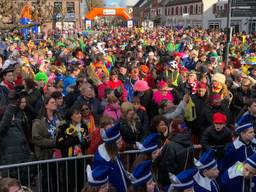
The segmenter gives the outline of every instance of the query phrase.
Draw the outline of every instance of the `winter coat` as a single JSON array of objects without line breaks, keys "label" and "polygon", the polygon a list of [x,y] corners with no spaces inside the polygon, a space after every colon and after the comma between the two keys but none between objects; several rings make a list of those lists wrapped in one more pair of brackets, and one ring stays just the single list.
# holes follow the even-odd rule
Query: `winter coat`
[{"label": "winter coat", "polygon": [[138,114],[141,124],[141,128],[145,134],[149,129],[149,122],[150,124],[149,120],[146,110],[142,105],[136,112]]},{"label": "winter coat", "polygon": [[224,150],[225,146],[231,142],[232,142],[232,133],[230,129],[226,127],[225,127],[220,131],[216,131],[214,125],[209,127],[208,127],[204,132],[201,139],[201,144],[204,150],[207,150],[212,147],[216,149],[217,149],[218,153],[220,156],[224,155]]},{"label": "winter coat", "polygon": [[42,106],[43,102],[43,98],[41,92],[39,91],[41,90],[35,89],[28,91],[28,93],[26,97],[27,103],[26,111],[27,115],[31,118],[31,120],[35,119]]},{"label": "winter coat", "polygon": [[133,130],[131,125],[130,124],[126,119],[122,118],[120,120],[120,132],[122,137],[126,144],[127,150],[130,149],[135,149],[132,147],[135,143],[136,145],[136,141],[140,141],[142,139],[143,135],[144,132],[143,132],[140,121],[139,120],[135,121],[135,130]]},{"label": "winter coat", "polygon": [[201,115],[199,118],[199,124],[201,128],[201,133],[203,133],[206,129],[212,125],[213,125],[212,117],[214,113],[219,112],[225,114],[227,118],[227,126],[229,127],[231,124],[231,117],[229,108],[226,105],[222,104],[221,106],[217,107],[213,107],[209,105],[208,105],[202,110]]},{"label": "winter coat", "polygon": [[189,128],[191,129],[192,133],[200,137],[201,137],[202,132],[203,130],[199,127],[201,127],[200,122],[200,117],[202,116],[202,112],[206,106],[205,102],[206,98],[204,97],[200,97],[199,95],[195,94],[191,96],[192,101],[195,105],[196,113],[196,117],[197,117],[194,121],[190,122],[186,122]]},{"label": "winter coat", "polygon": [[116,122],[118,121],[121,115],[121,108],[119,104],[117,103],[113,103],[115,104],[109,104],[105,106],[105,111],[104,109],[103,115],[109,116],[110,117]]},{"label": "winter coat", "polygon": [[9,93],[8,89],[4,86],[0,85],[0,119],[1,119],[4,113],[5,109],[9,103],[8,93]]},{"label": "winter coat", "polygon": [[8,105],[1,121],[0,122],[0,146],[1,150],[0,161],[0,165],[2,165],[18,163],[26,162],[31,160],[30,151],[29,145],[27,140],[21,123],[22,119],[20,119],[22,114],[18,114],[21,113],[17,107],[12,105]]},{"label": "winter coat", "polygon": [[145,107],[148,115],[149,119],[151,119],[156,115],[158,114],[158,107],[156,103],[152,102],[153,92],[151,89],[142,93],[138,92],[135,93],[135,95],[140,97],[140,102],[143,107]]},{"label": "winter coat", "polygon": [[53,154],[54,150],[53,150],[56,146],[56,137],[55,139],[51,138],[51,136],[48,131],[48,123],[46,117],[40,117],[42,118],[35,119],[32,126],[32,141],[35,146],[34,145],[35,153],[35,154],[38,160],[42,160],[51,159],[53,158]]},{"label": "winter coat", "polygon": [[232,90],[233,98],[231,105],[232,113],[234,114],[235,118],[240,111],[241,111],[245,104],[245,101],[250,98],[251,98],[251,93],[249,90],[247,93],[243,92],[241,87],[239,87],[237,88]]},{"label": "winter coat", "polygon": [[74,91],[73,92],[69,92],[64,98],[65,108],[68,109],[73,106],[75,102],[80,95],[80,91],[78,87],[75,87]]},{"label": "winter coat", "polygon": [[191,141],[191,136],[192,135],[184,133],[186,134],[178,134],[169,138],[170,142],[163,147],[162,153],[159,159],[158,175],[159,181],[163,187],[171,184],[170,183],[170,182],[168,173],[177,174],[187,168],[191,167],[193,164],[193,149]]}]

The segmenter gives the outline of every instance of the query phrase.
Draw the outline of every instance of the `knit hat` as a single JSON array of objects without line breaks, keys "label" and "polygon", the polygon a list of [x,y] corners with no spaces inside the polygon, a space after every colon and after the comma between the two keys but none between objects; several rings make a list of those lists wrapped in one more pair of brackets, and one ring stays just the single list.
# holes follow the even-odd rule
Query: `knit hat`
[{"label": "knit hat", "polygon": [[239,134],[243,131],[250,128],[253,128],[253,126],[251,122],[252,122],[252,118],[250,114],[248,114],[250,113],[246,114],[240,117],[235,125],[235,129],[238,134]]},{"label": "knit hat", "polygon": [[134,91],[142,92],[146,91],[150,89],[150,87],[149,87],[147,82],[143,80],[137,80],[134,86]]},{"label": "knit hat", "polygon": [[111,170],[111,167],[103,166],[99,166],[95,168],[92,171],[90,165],[87,165],[86,171],[87,175],[88,183],[93,186],[99,186],[103,185],[108,182],[108,175]]},{"label": "knit hat", "polygon": [[215,73],[212,78],[212,81],[221,82],[219,83],[225,84],[226,80],[226,78],[224,74],[219,73]]},{"label": "knit hat", "polygon": [[215,151],[212,149],[208,149],[210,150],[205,151],[201,156],[199,160],[196,160],[195,158],[195,165],[200,171],[209,170],[213,168],[217,167],[217,163],[214,157]]},{"label": "knit hat", "polygon": [[172,184],[170,186],[168,189],[168,192],[170,192],[174,190],[172,189],[181,190],[181,191],[192,188],[194,184],[193,177],[198,171],[197,169],[188,169],[181,172],[177,175],[176,176],[170,173],[169,174],[170,179]]},{"label": "knit hat", "polygon": [[256,169],[256,153],[254,153],[254,154],[247,158],[245,162],[246,163],[248,163],[252,168]]},{"label": "knit hat", "polygon": [[225,114],[217,112],[218,113],[214,113],[212,119],[214,124],[226,124],[227,120],[227,118]]},{"label": "knit hat", "polygon": [[157,141],[159,137],[159,134],[157,133],[153,133],[151,134],[150,134],[146,137],[144,139],[142,143],[138,142],[136,142],[136,144],[138,148],[141,151],[139,152],[150,153],[154,151],[158,148]]},{"label": "knit hat", "polygon": [[120,137],[120,123],[118,123],[116,124],[110,128],[109,128],[105,130],[106,129],[101,129],[100,132],[102,138],[105,143],[111,143],[117,141]]},{"label": "knit hat", "polygon": [[198,84],[198,89],[207,89],[207,84],[206,83],[202,83],[202,82]]},{"label": "knit hat", "polygon": [[137,165],[133,170],[131,175],[130,176],[131,183],[136,187],[142,186],[146,184],[152,177],[152,175],[150,171],[151,169],[152,161],[150,160],[146,160]]}]

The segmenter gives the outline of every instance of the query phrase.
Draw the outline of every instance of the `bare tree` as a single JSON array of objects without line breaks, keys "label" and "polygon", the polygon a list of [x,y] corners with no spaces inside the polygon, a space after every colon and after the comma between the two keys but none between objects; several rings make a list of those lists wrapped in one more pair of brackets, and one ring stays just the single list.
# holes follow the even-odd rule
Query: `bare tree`
[{"label": "bare tree", "polygon": [[102,7],[104,6],[104,0],[85,0],[86,4],[87,8],[88,6],[88,11],[91,11],[93,8]]},{"label": "bare tree", "polygon": [[[20,29],[34,26],[38,25],[42,25],[43,23],[50,22],[52,18],[53,12],[53,7],[49,4],[47,4],[45,0],[39,0],[17,1],[17,2],[10,0],[0,0],[0,31],[11,31],[16,29]],[[19,20],[21,19],[21,13],[24,8],[25,5],[27,9],[30,9],[31,19],[32,21],[34,21],[29,24],[24,25],[20,24]]]}]

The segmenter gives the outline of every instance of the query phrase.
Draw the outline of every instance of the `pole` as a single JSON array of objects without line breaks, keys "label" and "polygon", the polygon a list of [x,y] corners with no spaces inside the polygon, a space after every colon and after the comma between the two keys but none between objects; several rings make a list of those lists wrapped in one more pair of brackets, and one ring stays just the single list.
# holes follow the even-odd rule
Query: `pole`
[{"label": "pole", "polygon": [[231,28],[231,24],[230,26],[231,21],[232,5],[232,0],[228,0],[228,4],[227,17],[227,35],[226,33],[227,37],[226,45],[225,56],[225,64],[227,67],[229,60],[229,52],[231,41],[232,35]]}]

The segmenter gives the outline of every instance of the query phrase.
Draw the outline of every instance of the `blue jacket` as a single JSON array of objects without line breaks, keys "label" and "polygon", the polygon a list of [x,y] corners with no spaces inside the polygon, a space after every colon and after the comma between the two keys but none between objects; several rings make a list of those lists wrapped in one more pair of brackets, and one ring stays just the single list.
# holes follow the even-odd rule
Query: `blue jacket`
[{"label": "blue jacket", "polygon": [[133,87],[135,83],[133,84],[132,85],[131,79],[128,79],[124,84],[124,86],[127,91],[127,99],[130,103],[132,100],[134,95],[134,91]]},{"label": "blue jacket", "polygon": [[[236,163],[225,172],[221,178],[221,191],[224,192],[244,192],[244,178],[242,174],[242,170],[238,168],[238,166],[242,166],[242,163],[238,161],[237,163]],[[253,177],[253,178],[250,183],[250,188],[251,188],[250,192],[255,192],[256,190],[256,177]]]},{"label": "blue jacket", "polygon": [[182,62],[184,67],[185,66],[188,70],[194,70],[196,65],[196,62],[192,59],[188,57],[184,57],[186,58],[183,58]]},{"label": "blue jacket", "polygon": [[199,171],[198,173],[194,175],[194,191],[197,192],[219,192],[220,190],[219,186],[216,181],[208,178],[201,175]]},{"label": "blue jacket", "polygon": [[220,168],[222,173],[226,171],[227,169],[233,165],[238,161],[242,162],[246,160],[246,158],[252,155],[256,150],[256,139],[252,139],[254,140],[248,145],[244,144],[241,140],[239,136],[238,138],[233,141],[233,143],[232,143],[227,146],[223,160],[222,159],[221,164],[222,165]]},{"label": "blue jacket", "polygon": [[103,166],[107,166],[112,168],[112,170],[110,174],[108,175],[109,179],[109,182],[115,187],[117,192],[127,192],[127,183],[126,170],[125,170],[121,161],[119,157],[116,157],[115,160],[111,160],[107,152],[105,147],[105,143],[104,143],[99,146],[97,151],[94,157],[93,166],[93,168],[99,166],[99,165]]}]

